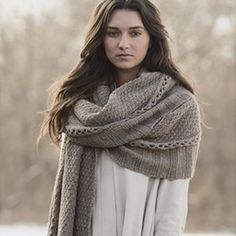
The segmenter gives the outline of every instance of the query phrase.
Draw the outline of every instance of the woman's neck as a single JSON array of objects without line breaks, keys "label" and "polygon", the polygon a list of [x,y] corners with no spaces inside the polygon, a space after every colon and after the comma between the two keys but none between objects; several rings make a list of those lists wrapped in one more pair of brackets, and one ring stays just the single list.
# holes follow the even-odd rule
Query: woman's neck
[{"label": "woman's neck", "polygon": [[117,71],[116,77],[115,82],[116,80],[116,87],[118,87],[127,82],[134,79],[137,75],[138,75],[139,71],[140,68],[134,68],[136,69],[128,70],[121,70]]}]

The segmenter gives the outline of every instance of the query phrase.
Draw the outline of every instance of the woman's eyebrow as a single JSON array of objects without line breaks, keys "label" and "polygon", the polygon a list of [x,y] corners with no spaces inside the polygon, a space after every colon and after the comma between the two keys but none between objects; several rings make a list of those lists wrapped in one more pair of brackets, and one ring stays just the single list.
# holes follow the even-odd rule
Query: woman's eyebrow
[{"label": "woman's eyebrow", "polygon": [[135,26],[133,27],[128,28],[130,29],[144,29],[144,27],[140,26]]},{"label": "woman's eyebrow", "polygon": [[[140,26],[132,26],[134,27],[129,27],[129,29],[144,29],[144,27]],[[108,26],[107,29],[112,29],[119,30],[119,28],[114,26]]]}]

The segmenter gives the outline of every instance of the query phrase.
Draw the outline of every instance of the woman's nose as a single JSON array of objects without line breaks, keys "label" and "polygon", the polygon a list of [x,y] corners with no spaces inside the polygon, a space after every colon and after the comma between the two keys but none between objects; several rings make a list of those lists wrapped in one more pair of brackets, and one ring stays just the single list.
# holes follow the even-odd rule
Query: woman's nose
[{"label": "woman's nose", "polygon": [[122,35],[121,37],[118,45],[119,49],[125,49],[129,48],[130,44],[128,37],[126,35]]}]

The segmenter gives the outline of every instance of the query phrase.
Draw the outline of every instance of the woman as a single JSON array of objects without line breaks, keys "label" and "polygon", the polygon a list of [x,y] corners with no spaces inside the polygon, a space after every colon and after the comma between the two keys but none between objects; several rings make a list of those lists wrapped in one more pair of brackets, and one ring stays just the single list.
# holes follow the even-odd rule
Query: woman
[{"label": "woman", "polygon": [[54,99],[51,107],[46,113],[41,135],[48,131],[53,141],[61,146],[60,160],[51,204],[48,235],[111,236],[180,236],[185,226],[187,210],[187,196],[189,182],[194,172],[201,134],[199,109],[191,86],[181,74],[172,60],[168,44],[168,35],[161,22],[158,9],[149,0],[103,0],[97,7],[92,17],[79,63],[69,76],[54,86]]}]

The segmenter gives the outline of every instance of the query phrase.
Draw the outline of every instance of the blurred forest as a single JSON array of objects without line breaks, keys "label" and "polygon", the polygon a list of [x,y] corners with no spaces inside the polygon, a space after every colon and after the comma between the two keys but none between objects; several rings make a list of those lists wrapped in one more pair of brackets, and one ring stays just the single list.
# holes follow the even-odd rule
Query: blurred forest
[{"label": "blurred forest", "polygon": [[[48,87],[56,80],[67,75],[78,61],[85,31],[90,14],[97,1],[87,0],[66,0],[57,5],[52,9],[43,11],[39,17],[33,14],[21,14],[16,11],[10,13],[8,18],[0,18],[0,112],[1,117],[0,144],[0,224],[15,222],[47,222],[48,211],[57,165],[59,149],[51,144],[47,136],[41,143],[37,154],[36,141],[42,120],[42,116],[37,113],[46,108],[48,93]],[[236,135],[236,55],[236,37],[235,26],[236,4],[235,0],[199,0],[195,1],[183,0],[152,0],[160,9],[163,22],[172,38],[170,42],[175,59],[185,75],[193,80],[204,117],[203,134],[195,176],[191,182],[189,198],[189,209],[186,230],[193,232],[203,231],[214,232],[235,232],[236,222],[236,151],[235,147]],[[0,10],[2,8],[3,0],[0,4]]]}]

